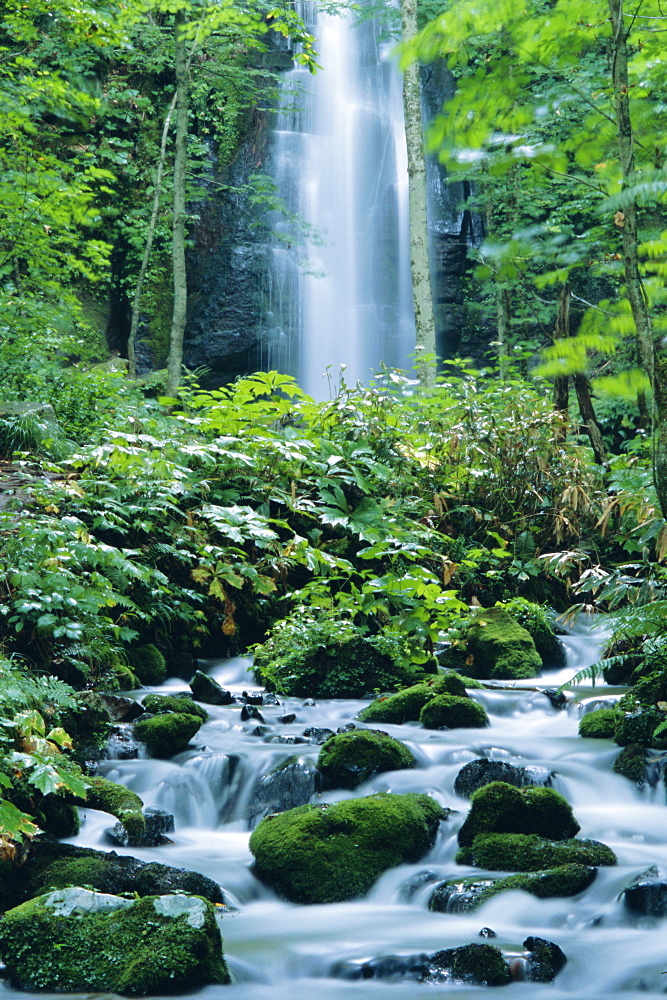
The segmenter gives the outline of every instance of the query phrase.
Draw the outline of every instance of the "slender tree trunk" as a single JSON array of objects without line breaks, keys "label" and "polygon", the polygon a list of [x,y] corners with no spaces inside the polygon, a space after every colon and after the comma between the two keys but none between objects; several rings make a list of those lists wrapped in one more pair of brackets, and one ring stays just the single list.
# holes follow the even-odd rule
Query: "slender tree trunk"
[{"label": "slender tree trunk", "polygon": [[608,461],[605,447],[600,428],[595,413],[591,397],[589,380],[583,372],[573,374],[573,379],[582,421],[588,434],[597,464],[602,466],[607,465]]},{"label": "slender tree trunk", "polygon": [[[562,415],[562,426],[558,436],[558,440],[565,441],[567,434],[567,428],[569,401],[569,375],[556,376],[554,383],[554,409]],[[557,316],[553,336],[554,341],[569,337],[570,324],[569,313],[570,315],[571,288],[567,284],[562,287],[559,297]]]},{"label": "slender tree trunk", "polygon": [[498,344],[498,361],[500,377],[506,379],[508,372],[508,345],[510,340],[511,322],[511,311],[509,289],[496,283],[497,340]]},{"label": "slender tree trunk", "polygon": [[142,261],[133,299],[130,333],[127,346],[130,378],[136,379],[136,356],[135,352],[136,338],[139,321],[142,289],[148,267],[159,211],[162,188],[162,183],[166,158],[166,150],[168,134],[177,100],[177,96],[175,92],[170,105],[163,126],[159,157],[154,185],[154,192],[151,216],[149,222]]},{"label": "slender tree trunk", "polygon": [[178,12],[175,16],[176,123],[173,187],[173,228],[172,257],[174,297],[168,362],[167,395],[174,397],[181,382],[183,351],[183,342],[186,322],[187,290],[185,248],[186,218],[186,163],[188,120],[188,72],[185,42],[181,29],[184,22],[184,12]]},{"label": "slender tree trunk", "polygon": [[[405,69],[403,81],[403,100],[408,163],[411,271],[416,331],[417,370],[420,381],[427,386],[434,383],[436,372],[436,352],[434,315],[430,277],[426,204],[426,174],[425,170],[419,70],[419,63],[413,62]],[[402,36],[404,43],[417,35],[417,9],[416,0],[401,0]]]},{"label": "slender tree trunk", "polygon": [[[640,360],[653,390],[655,411],[654,480],[663,517],[667,517],[667,361],[663,358],[656,359],[654,338],[649,307],[639,271],[638,252],[638,216],[636,200],[633,200],[617,218],[617,223],[622,229],[624,270],[627,292],[636,329]],[[621,171],[624,187],[631,185],[635,178],[634,144],[630,111],[627,42],[628,30],[633,21],[624,19],[623,0],[608,0],[612,29],[612,69],[616,108],[617,138]]]}]

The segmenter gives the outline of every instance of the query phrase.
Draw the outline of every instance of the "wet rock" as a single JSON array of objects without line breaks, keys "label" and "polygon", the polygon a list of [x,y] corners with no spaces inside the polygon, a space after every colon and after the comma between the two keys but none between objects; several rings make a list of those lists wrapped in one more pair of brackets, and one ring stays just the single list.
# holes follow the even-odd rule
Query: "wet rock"
[{"label": "wet rock", "polygon": [[662,917],[667,916],[667,878],[659,878],[656,873],[655,877],[641,877],[625,888],[622,895],[625,906],[630,912],[651,917]]},{"label": "wet rock", "polygon": [[541,787],[550,787],[556,775],[545,768],[534,766],[516,766],[503,761],[490,760],[485,758],[480,758],[466,764],[459,772],[455,780],[454,787],[456,794],[464,798],[470,798],[475,791],[495,781],[500,781],[518,788],[534,786]]},{"label": "wet rock", "polygon": [[134,733],[137,738],[146,745],[150,756],[162,759],[168,759],[185,750],[201,725],[201,719],[191,714],[170,713],[141,719],[134,724]]},{"label": "wet rock", "polygon": [[383,793],[378,795],[316,806],[308,805],[264,818],[250,837],[250,849],[255,858],[255,874],[291,902],[308,903],[335,902],[364,895],[383,872],[402,863],[418,861],[433,846],[440,822],[447,814],[430,796],[413,794],[397,795]]},{"label": "wet rock", "polygon": [[482,728],[489,725],[490,721],[484,707],[468,697],[459,697],[445,694],[436,696],[424,705],[420,713],[420,721],[425,728],[433,729],[474,728]]},{"label": "wet rock", "polygon": [[558,691],[554,689],[543,689],[543,694],[547,697],[554,708],[561,710],[567,706],[568,700],[564,692]]},{"label": "wet rock", "polygon": [[175,830],[173,815],[164,811],[148,807],[144,810],[145,826],[144,831],[137,835],[127,830],[123,823],[119,822],[112,828],[106,831],[107,837],[114,842],[123,846],[153,847],[172,842],[167,835]]},{"label": "wet rock", "polygon": [[131,722],[138,718],[145,710],[141,704],[133,699],[113,694],[103,693],[98,695],[106,707],[113,722]]},{"label": "wet rock", "polygon": [[575,839],[552,840],[535,835],[490,833],[476,836],[472,844],[463,848],[457,853],[456,860],[460,863],[467,864],[493,871],[538,872],[572,865],[594,867],[615,865],[617,861],[615,854],[607,845],[595,840]]},{"label": "wet rock", "polygon": [[350,732],[334,735],[325,742],[317,760],[317,766],[322,775],[324,788],[345,788],[354,789],[376,774],[390,771],[413,768],[417,765],[414,756],[405,744],[378,730],[357,730]]},{"label": "wet rock", "polygon": [[303,745],[311,742],[300,736],[292,735],[284,736],[280,735],[273,735],[267,739],[266,742],[284,745]]},{"label": "wet rock", "polygon": [[[247,705],[264,705],[264,697],[262,691],[249,692],[244,690],[242,693],[242,697]],[[277,704],[276,700],[273,704]]]},{"label": "wet rock", "polygon": [[565,965],[567,960],[565,955],[558,945],[538,937],[530,936],[523,943],[523,947],[529,952],[525,969],[525,979],[532,982],[552,982]]},{"label": "wet rock", "polygon": [[323,744],[331,737],[335,735],[333,730],[327,728],[309,727],[304,730],[303,735],[308,741],[314,744]]},{"label": "wet rock", "polygon": [[107,740],[105,751],[105,759],[110,760],[124,760],[135,759],[139,756],[139,752],[141,744],[136,738],[131,727],[127,724],[113,727]]},{"label": "wet rock", "polygon": [[208,721],[209,716],[206,710],[195,702],[191,695],[183,693],[169,696],[153,694],[145,697],[142,704],[145,710],[152,714],[165,714],[170,713],[189,714],[199,718],[200,724]]},{"label": "wet rock", "polygon": [[242,707],[240,715],[241,721],[246,721],[250,719],[255,719],[261,723],[265,722],[264,718],[258,708],[251,704],[249,704]]},{"label": "wet rock", "polygon": [[429,909],[441,912],[457,913],[469,912],[501,892],[515,890],[523,891],[540,898],[569,897],[579,894],[591,885],[596,876],[596,868],[579,864],[568,864],[550,870],[518,874],[495,880],[477,880],[470,879],[459,881],[451,880],[437,887],[429,902]]},{"label": "wet rock", "polygon": [[341,733],[350,732],[358,729],[354,722],[350,722],[337,728],[337,733]]},{"label": "wet rock", "polygon": [[351,981],[375,979],[393,982],[408,980],[421,981],[428,975],[430,967],[428,954],[405,956],[388,955],[365,961],[351,961],[339,963],[332,968],[331,973],[333,977]]},{"label": "wet rock", "polygon": [[466,671],[473,677],[484,679],[523,679],[537,676],[541,673],[542,659],[529,632],[520,626],[508,611],[498,607],[482,609],[468,626]]},{"label": "wet rock", "polygon": [[303,701],[302,706],[303,707],[315,707],[316,703],[314,699],[312,698],[308,698]]},{"label": "wet rock", "polygon": [[[580,828],[574,817],[571,807],[562,795],[550,788],[537,787],[517,788],[504,782],[492,782],[473,793],[470,810],[458,834],[458,841],[461,848],[461,861],[467,864],[465,848],[469,847],[481,833],[498,833],[535,834],[555,840],[564,840],[574,837]],[[542,864],[540,868],[551,867]]]},{"label": "wet rock", "polygon": [[490,879],[484,880],[467,879],[463,880],[450,880],[437,886],[430,898],[428,904],[429,910],[445,913],[463,913],[472,911],[480,904],[481,898],[485,890],[493,886],[495,882]]},{"label": "wet rock", "polygon": [[17,989],[68,992],[109,992],[132,996],[193,990],[209,984],[229,982],[229,974],[222,955],[222,943],[212,904],[197,896],[150,896],[134,901],[77,887],[53,890],[8,911],[0,920],[0,944],[10,983]]},{"label": "wet rock", "polygon": [[469,944],[460,947],[442,950],[429,957],[429,972],[422,978],[422,982],[435,983],[451,981],[477,985],[499,986],[508,984],[511,980],[510,968],[499,948],[486,944]]},{"label": "wet rock", "polygon": [[409,878],[401,885],[398,896],[400,902],[409,902],[426,886],[437,882],[440,877],[437,873],[429,870],[425,870],[417,873]]},{"label": "wet rock", "polygon": [[478,936],[483,938],[492,939],[497,937],[496,932],[492,929],[488,927],[484,927],[480,929]]},{"label": "wet rock", "polygon": [[457,674],[449,672],[432,678],[425,682],[410,686],[395,694],[381,696],[359,713],[359,719],[365,722],[378,722],[400,724],[409,721],[419,721],[421,711],[427,703],[437,696],[446,694],[461,698],[467,698],[466,690],[463,682]]},{"label": "wet rock", "polygon": [[234,700],[232,694],[228,691],[222,688],[218,682],[201,671],[197,670],[190,682],[190,687],[195,700],[207,704],[222,706],[232,704]]},{"label": "wet rock", "polygon": [[264,817],[274,813],[279,813],[306,804],[319,789],[319,774],[312,760],[291,757],[268,774],[261,776],[256,782],[249,799],[247,810],[247,818],[252,828]]},{"label": "wet rock", "polygon": [[291,724],[296,720],[296,713],[289,713],[285,715],[280,717],[276,720],[281,723],[286,725]]},{"label": "wet rock", "polygon": [[263,725],[261,726],[257,726],[251,730],[250,735],[263,738],[270,732],[270,727]]},{"label": "wet rock", "polygon": [[211,879],[198,873],[154,862],[147,863],[126,855],[100,851],[60,842],[39,840],[32,845],[27,863],[21,869],[14,869],[13,876],[19,887],[18,902],[43,893],[49,888],[63,888],[69,885],[85,884],[101,892],[114,894],[135,893],[141,896],[174,892],[184,892],[202,896],[213,903],[222,904],[225,899],[220,886]]}]

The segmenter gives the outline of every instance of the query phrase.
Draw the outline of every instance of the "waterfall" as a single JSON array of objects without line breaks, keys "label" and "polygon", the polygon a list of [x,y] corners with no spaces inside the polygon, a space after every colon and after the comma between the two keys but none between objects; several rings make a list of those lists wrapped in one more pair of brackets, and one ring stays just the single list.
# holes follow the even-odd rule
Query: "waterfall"
[{"label": "waterfall", "polygon": [[383,27],[374,19],[356,25],[350,12],[338,17],[315,11],[314,3],[306,3],[304,10],[309,27],[316,36],[321,69],[314,75],[298,66],[285,76],[273,145],[273,174],[277,191],[290,214],[274,212],[269,220],[275,235],[272,266],[265,295],[265,366],[293,373],[306,391],[320,400],[328,395],[326,369],[336,386],[342,364],[346,383],[364,382],[383,365],[407,369],[415,342],[409,252],[407,166],[403,122],[400,74],[392,57],[393,41],[383,39]]}]

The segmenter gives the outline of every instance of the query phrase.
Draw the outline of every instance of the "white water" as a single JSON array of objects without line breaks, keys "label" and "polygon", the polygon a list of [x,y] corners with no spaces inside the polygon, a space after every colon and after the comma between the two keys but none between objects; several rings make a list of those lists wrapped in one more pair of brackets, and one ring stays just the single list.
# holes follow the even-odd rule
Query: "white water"
[{"label": "white water", "polygon": [[[506,690],[472,692],[488,710],[493,724],[485,730],[426,731],[416,724],[381,727],[407,742],[418,756],[419,769],[380,775],[354,792],[329,792],[321,798],[332,800],[379,791],[425,791],[456,812],[443,824],[434,850],[417,865],[404,865],[386,873],[362,901],[307,907],[282,902],[252,876],[246,813],[249,792],[256,778],[293,754],[315,760],[318,746],[274,744],[252,734],[256,720],[241,723],[239,706],[209,708],[211,718],[195,738],[200,745],[168,762],[144,759],[104,762],[100,772],[139,791],[146,804],[169,809],[175,816],[174,844],[154,849],[115,848],[118,852],[198,871],[218,881],[240,913],[221,920],[226,956],[235,979],[233,986],[207,988],[200,993],[202,1000],[291,1000],[296,996],[338,1000],[423,1000],[435,989],[478,1000],[489,995],[486,988],[447,984],[438,988],[413,982],[347,981],[331,977],[336,962],[426,952],[477,941],[482,926],[494,928],[501,949],[520,954],[524,938],[534,934],[557,943],[567,955],[568,963],[552,985],[517,983],[505,988],[514,996],[537,1000],[613,996],[623,1000],[664,992],[667,951],[664,920],[636,917],[625,910],[618,896],[631,879],[653,864],[667,872],[667,810],[664,785],[646,795],[611,770],[618,749],[606,741],[581,740],[576,731],[581,712],[605,697],[617,697],[618,689],[579,690],[564,712],[555,710],[543,694],[525,687],[552,687],[595,658],[594,640],[582,636],[568,638],[568,669]],[[463,764],[481,755],[516,763],[541,765],[557,773],[555,785],[570,801],[582,828],[580,836],[603,840],[617,852],[619,866],[600,870],[594,884],[578,898],[540,900],[520,892],[504,893],[471,914],[436,914],[425,908],[432,885],[417,892],[407,904],[400,890],[415,873],[428,870],[442,879],[474,871],[455,864],[456,834],[469,806],[453,792],[454,778]],[[308,725],[336,728],[353,719],[365,702],[336,700],[310,705],[288,698],[282,706],[259,708],[272,734],[299,735]],[[237,692],[254,685],[246,672],[247,659],[211,663],[210,672],[225,686]],[[109,850],[103,832],[114,820],[90,810],[76,843]],[[183,681],[172,680],[159,691],[186,690]],[[6,984],[0,988],[1,1000],[19,999]],[[295,711],[296,722],[284,726],[277,717]]]},{"label": "white water", "polygon": [[414,323],[410,277],[407,172],[400,75],[391,54],[394,43],[382,41],[376,20],[355,27],[351,15],[315,14],[313,4],[303,5],[310,16],[322,68],[314,75],[299,67],[286,75],[273,146],[273,172],[278,192],[291,212],[305,223],[306,237],[293,223],[275,218],[274,229],[283,239],[275,245],[267,300],[268,351],[265,364],[294,374],[305,391],[319,399],[328,398],[327,368],[334,386],[338,386],[341,365],[346,383],[365,382],[382,364],[407,369],[414,346]]}]

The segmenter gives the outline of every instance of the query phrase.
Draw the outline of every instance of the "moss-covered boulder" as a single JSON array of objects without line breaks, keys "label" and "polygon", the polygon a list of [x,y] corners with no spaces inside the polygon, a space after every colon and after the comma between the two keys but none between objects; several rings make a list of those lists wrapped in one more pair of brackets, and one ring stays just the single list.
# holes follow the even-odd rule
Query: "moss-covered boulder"
[{"label": "moss-covered boulder", "polygon": [[136,738],[146,744],[150,756],[164,759],[169,758],[187,749],[189,743],[201,726],[201,719],[191,714],[177,713],[171,713],[138,720],[134,725],[134,731]]},{"label": "moss-covered boulder", "polygon": [[12,866],[12,876],[16,891],[12,898],[16,904],[44,893],[48,890],[65,888],[69,886],[84,885],[103,893],[115,895],[135,893],[139,896],[187,893],[202,896],[211,902],[220,904],[224,902],[222,890],[216,882],[198,873],[154,862],[144,862],[132,857],[48,840],[39,840],[32,845],[27,861],[20,867]]},{"label": "moss-covered boulder", "polygon": [[196,701],[211,705],[217,705],[222,706],[232,704],[234,699],[231,693],[220,685],[215,679],[210,677],[202,671],[197,670],[190,681],[190,688]]},{"label": "moss-covered boulder", "polygon": [[197,989],[206,985],[229,982],[229,975],[222,953],[222,943],[212,904],[200,897],[180,895],[152,896],[134,901],[73,886],[41,895],[7,912],[0,920],[0,951],[11,985],[21,990],[71,992],[109,992],[129,996],[144,996],[148,994],[170,994]]},{"label": "moss-covered boulder", "polygon": [[646,752],[645,747],[640,744],[630,744],[623,748],[614,762],[612,770],[616,773],[625,777],[641,788],[646,782],[647,775]]},{"label": "moss-covered boulder", "polygon": [[127,653],[128,662],[134,673],[143,686],[157,686],[164,682],[167,670],[165,657],[154,644],[150,643],[131,648]]},{"label": "moss-covered boulder", "polygon": [[654,708],[623,716],[617,723],[614,734],[615,742],[620,746],[627,746],[631,744],[640,744],[646,747],[652,746],[654,734],[667,717],[664,712]]},{"label": "moss-covered boulder", "polygon": [[585,714],[580,720],[578,729],[580,737],[599,739],[613,739],[618,719],[618,712],[612,708],[601,708]]},{"label": "moss-covered boulder", "polygon": [[100,776],[86,778],[87,788],[86,798],[81,803],[89,808],[96,809],[109,813],[117,818],[133,837],[140,837],[145,829],[145,819],[143,813],[143,801],[137,794],[123,786]]},{"label": "moss-covered boulder", "polygon": [[463,698],[467,696],[464,680],[455,673],[449,672],[434,677],[416,685],[412,685],[394,694],[383,695],[379,697],[359,713],[359,720],[366,722],[379,722],[387,724],[400,724],[410,721],[418,721],[423,707],[437,695],[448,694]]},{"label": "moss-covered boulder", "polygon": [[549,611],[544,607],[522,598],[515,598],[510,601],[501,605],[505,610],[509,612],[515,621],[530,634],[540,657],[544,668],[555,669],[565,666],[566,658],[565,649],[555,631]]},{"label": "moss-covered boulder", "polygon": [[324,788],[354,788],[378,773],[416,767],[415,757],[406,745],[381,731],[375,730],[355,730],[334,735],[324,743],[318,757],[317,766],[323,778]]},{"label": "moss-covered boulder", "polygon": [[492,833],[476,836],[473,843],[460,849],[456,857],[457,862],[490,870],[536,872],[568,865],[580,865],[592,867],[616,865],[616,856],[608,846],[597,841],[579,839],[555,840],[536,835]]},{"label": "moss-covered boulder", "polygon": [[297,697],[330,698],[360,698],[375,690],[392,690],[416,680],[416,671],[407,664],[400,644],[392,636],[368,636],[348,618],[314,612],[301,607],[273,627],[266,641],[255,648],[254,668],[257,679],[272,691]]},{"label": "moss-covered boulder", "polygon": [[522,679],[536,676],[541,673],[542,662],[531,635],[517,623],[509,612],[499,607],[481,610],[469,624],[467,630],[467,647],[466,670],[471,676],[484,679]]},{"label": "moss-covered boulder", "polygon": [[250,837],[250,848],[255,858],[254,870],[258,877],[292,902],[303,903],[336,902],[365,894],[383,872],[402,863],[419,861],[433,845],[440,822],[448,813],[427,795],[408,794],[402,795],[380,794],[326,805],[306,805],[263,819]]},{"label": "moss-covered boulder", "polygon": [[[517,788],[504,782],[492,782],[472,794],[470,810],[458,834],[459,845],[464,848],[472,844],[479,835],[485,833],[502,833],[535,834],[555,840],[563,840],[574,837],[580,828],[566,799],[553,789],[542,787]],[[553,867],[543,864],[542,868]]]},{"label": "moss-covered boulder", "polygon": [[461,880],[451,879],[437,886],[429,900],[428,906],[431,911],[451,913],[469,912],[501,893],[512,890],[521,890],[539,898],[568,897],[579,894],[591,885],[596,876],[596,868],[579,864],[569,864],[543,871],[522,873],[495,880],[470,878]]},{"label": "moss-covered boulder", "polygon": [[470,984],[492,986],[508,985],[511,981],[511,971],[500,949],[491,945],[474,943],[440,951],[429,957],[429,963],[431,967],[430,974],[424,978],[425,982],[442,982],[439,971],[447,972],[451,979]]},{"label": "moss-covered boulder", "polygon": [[95,692],[87,691],[73,694],[74,707],[59,709],[58,722],[72,738],[74,746],[74,757],[81,764],[89,760],[96,760],[100,758],[112,727],[112,717],[103,696]]},{"label": "moss-covered boulder", "polygon": [[195,702],[190,695],[174,695],[170,696],[153,694],[145,697],[142,703],[146,712],[156,715],[169,713],[186,714],[192,715],[200,719],[200,724],[208,721],[209,716],[206,710]]},{"label": "moss-covered boulder", "polygon": [[442,693],[433,698],[425,704],[420,713],[420,721],[424,727],[429,729],[482,728],[489,725],[490,721],[486,712],[482,706],[469,697],[459,697]]}]

